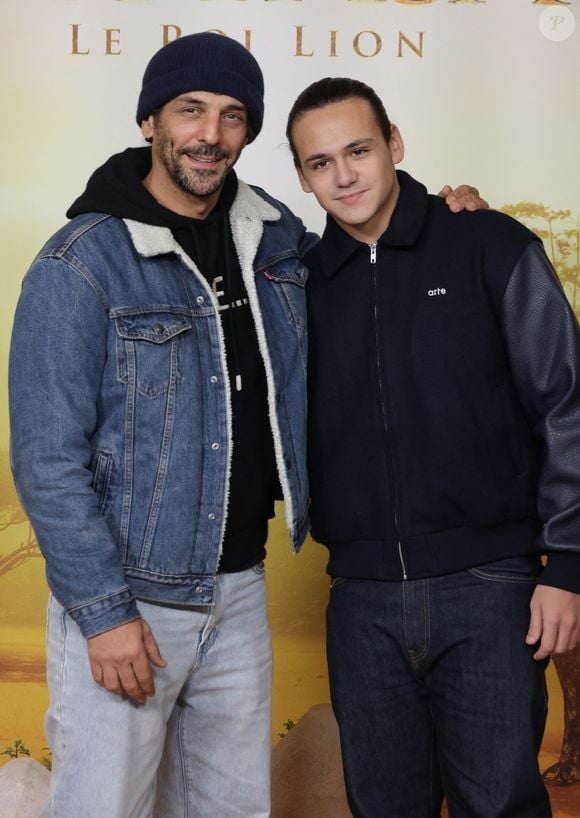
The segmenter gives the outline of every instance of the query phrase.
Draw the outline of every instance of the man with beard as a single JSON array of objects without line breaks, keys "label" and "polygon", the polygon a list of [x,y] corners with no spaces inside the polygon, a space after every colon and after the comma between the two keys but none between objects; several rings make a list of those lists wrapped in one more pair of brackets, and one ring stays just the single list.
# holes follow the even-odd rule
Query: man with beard
[{"label": "man with beard", "polygon": [[52,793],[45,814],[57,818],[143,818],[150,815],[261,818],[269,815],[271,649],[265,607],[263,559],[274,499],[281,491],[293,546],[299,549],[307,529],[308,488],[305,465],[305,270],[300,258],[317,240],[283,204],[238,180],[232,169],[245,145],[259,134],[263,116],[263,78],[257,62],[241,44],[207,32],[178,39],[155,53],[144,74],[136,119],[151,147],[124,151],[96,171],[68,214],[73,220],[48,241],[27,274],[16,315],[11,354],[12,460],[18,489],[46,559],[51,596],[48,617],[48,681],[50,700],[45,729],[53,752]]}]

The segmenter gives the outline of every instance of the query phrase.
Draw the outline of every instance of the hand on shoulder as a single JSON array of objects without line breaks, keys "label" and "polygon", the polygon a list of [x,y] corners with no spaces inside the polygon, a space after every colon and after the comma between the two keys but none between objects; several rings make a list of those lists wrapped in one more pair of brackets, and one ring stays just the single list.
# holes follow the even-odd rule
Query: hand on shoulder
[{"label": "hand on shoulder", "polygon": [[488,209],[489,205],[487,201],[481,197],[477,188],[463,184],[454,189],[448,184],[437,195],[444,199],[449,208],[453,212],[459,212],[463,210],[474,211],[481,209]]}]

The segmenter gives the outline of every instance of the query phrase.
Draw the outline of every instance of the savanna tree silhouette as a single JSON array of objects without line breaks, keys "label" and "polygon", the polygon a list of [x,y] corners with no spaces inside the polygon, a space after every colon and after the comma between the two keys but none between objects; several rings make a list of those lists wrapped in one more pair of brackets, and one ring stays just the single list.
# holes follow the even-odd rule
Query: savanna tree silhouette
[{"label": "savanna tree silhouette", "polygon": [[573,215],[570,210],[558,210],[552,209],[543,204],[523,201],[516,204],[504,205],[502,211],[527,225],[537,236],[543,240],[546,251],[556,270],[576,315],[580,315],[580,214]]},{"label": "savanna tree silhouette", "polygon": [[0,553],[0,577],[18,567],[28,559],[41,556],[33,530],[19,502],[10,469],[8,453],[0,450],[0,534],[11,527],[28,522],[27,537],[16,548],[12,548],[7,554]]}]

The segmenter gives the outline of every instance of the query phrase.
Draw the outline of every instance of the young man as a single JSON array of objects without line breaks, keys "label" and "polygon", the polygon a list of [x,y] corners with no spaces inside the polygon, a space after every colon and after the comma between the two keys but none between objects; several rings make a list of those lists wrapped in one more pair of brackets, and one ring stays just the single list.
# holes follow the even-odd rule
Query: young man
[{"label": "young man", "polygon": [[[580,340],[576,321],[538,239],[518,223],[495,211],[451,218],[446,207],[408,174],[394,170],[405,154],[402,139],[373,90],[354,80],[335,78],[314,83],[299,96],[289,116],[287,132],[302,188],[314,195],[329,215],[322,241],[307,254],[309,339],[309,468],[313,535],[329,547],[332,587],[327,617],[329,666],[333,706],[338,719],[350,807],[355,818],[423,818],[439,816],[444,793],[452,818],[544,818],[551,812],[536,760],[547,713],[544,668],[548,655],[573,648],[578,640],[580,609]],[[543,570],[540,553],[549,555]]]},{"label": "young man", "polygon": [[155,53],[144,74],[136,119],[152,148],[131,149],[113,157],[91,177],[86,191],[68,212],[72,221],[47,242],[27,274],[15,319],[11,358],[12,455],[17,486],[44,553],[51,592],[48,626],[48,682],[51,701],[45,727],[53,754],[52,795],[45,814],[57,818],[185,818],[265,818],[269,813],[271,650],[265,607],[263,565],[268,522],[281,487],[293,546],[298,550],[307,531],[305,270],[300,258],[317,240],[283,204],[238,180],[232,169],[245,145],[259,135],[263,114],[263,76],[255,59],[236,41],[208,33],[183,37]]}]

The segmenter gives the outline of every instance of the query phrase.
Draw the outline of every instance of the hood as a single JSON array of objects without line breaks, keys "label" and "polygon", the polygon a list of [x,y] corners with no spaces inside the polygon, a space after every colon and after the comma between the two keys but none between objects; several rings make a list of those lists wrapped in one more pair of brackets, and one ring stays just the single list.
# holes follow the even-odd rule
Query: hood
[{"label": "hood", "polygon": [[[166,208],[157,202],[144,186],[143,181],[151,169],[151,147],[128,148],[128,149],[111,157],[91,175],[84,192],[75,201],[68,210],[66,216],[70,218],[87,213],[102,213],[124,219],[128,219],[147,224],[174,229],[187,226],[189,230],[193,220]],[[217,206],[204,221],[208,222],[219,216],[219,212],[229,208],[236,195],[238,184],[236,175],[232,169],[228,175]]]}]

